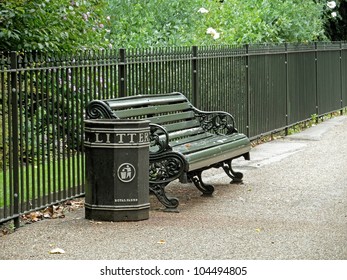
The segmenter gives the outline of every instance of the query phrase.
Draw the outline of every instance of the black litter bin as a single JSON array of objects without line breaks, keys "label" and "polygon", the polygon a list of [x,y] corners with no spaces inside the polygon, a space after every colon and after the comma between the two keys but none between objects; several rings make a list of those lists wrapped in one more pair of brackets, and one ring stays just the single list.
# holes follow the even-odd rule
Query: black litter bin
[{"label": "black litter bin", "polygon": [[145,120],[113,120],[97,119],[95,120],[85,120],[85,138],[86,174],[85,199],[85,217],[88,219],[110,221],[133,221],[149,219],[149,184],[148,180],[149,156],[149,121]]}]

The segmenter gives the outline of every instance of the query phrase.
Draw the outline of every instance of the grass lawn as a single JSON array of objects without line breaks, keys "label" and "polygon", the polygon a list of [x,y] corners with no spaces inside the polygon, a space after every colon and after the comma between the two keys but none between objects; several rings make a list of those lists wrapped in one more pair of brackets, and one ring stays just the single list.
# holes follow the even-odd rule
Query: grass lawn
[{"label": "grass lawn", "polygon": [[[84,158],[80,155],[76,155],[71,157],[67,158],[35,165],[23,165],[19,167],[19,202],[24,204],[27,203],[32,208],[36,207],[69,197],[82,192],[81,187],[84,181]],[[13,186],[13,170],[8,170],[0,172],[0,208],[12,204],[11,195],[13,199],[13,193],[10,189],[11,183]],[[43,198],[49,196],[48,199]],[[59,197],[63,194],[64,197]]]}]

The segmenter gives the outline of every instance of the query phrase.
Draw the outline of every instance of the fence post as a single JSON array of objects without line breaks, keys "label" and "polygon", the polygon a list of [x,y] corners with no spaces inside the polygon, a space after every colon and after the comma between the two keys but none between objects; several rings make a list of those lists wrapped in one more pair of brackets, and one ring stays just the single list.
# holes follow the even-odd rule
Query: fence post
[{"label": "fence post", "polygon": [[13,149],[12,148],[13,170],[13,202],[14,224],[15,228],[19,228],[20,224],[19,217],[20,208],[19,210],[19,157],[18,159],[19,153],[19,144],[18,137],[19,139],[18,130],[19,125],[18,118],[18,99],[17,84],[18,80],[17,73],[17,53],[13,50],[10,55],[11,65],[11,111],[11,115],[12,123],[11,121],[12,129],[12,137],[10,136],[12,141],[12,145]]},{"label": "fence post", "polygon": [[289,117],[289,88],[288,65],[288,45],[289,44],[285,43],[285,67],[286,91],[286,120],[285,135],[288,135]]},{"label": "fence post", "polygon": [[192,59],[191,63],[192,69],[192,101],[194,105],[195,106],[199,108],[200,108],[200,104],[199,87],[198,67],[198,58],[197,60],[198,52],[198,48],[197,46],[193,46],[192,49]]},{"label": "fence post", "polygon": [[250,77],[249,58],[249,44],[247,44],[245,45],[246,55],[246,85],[247,103],[247,119],[246,130],[246,134],[249,138],[250,136],[250,129],[251,111],[251,105],[250,86]]},{"label": "fence post", "polygon": [[343,115],[343,83],[342,68],[343,70],[342,63],[342,41],[339,42],[340,48],[339,52],[340,54],[340,58],[339,62],[341,63],[339,63],[340,69],[340,98],[341,96],[340,103],[340,115]]},{"label": "fence post", "polygon": [[127,96],[126,87],[126,50],[123,48],[122,47],[119,51],[119,55],[120,59],[118,63],[118,87],[119,85],[118,93],[118,97],[123,97]]},{"label": "fence post", "polygon": [[319,121],[319,109],[318,92],[318,51],[317,42],[314,43],[315,49],[315,69],[316,89],[315,87],[316,95],[316,123],[320,122]]}]

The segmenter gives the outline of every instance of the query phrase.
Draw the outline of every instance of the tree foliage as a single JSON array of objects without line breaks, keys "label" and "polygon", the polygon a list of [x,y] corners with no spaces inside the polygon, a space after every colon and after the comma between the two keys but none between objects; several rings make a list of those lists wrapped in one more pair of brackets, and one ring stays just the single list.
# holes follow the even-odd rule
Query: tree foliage
[{"label": "tree foliage", "polygon": [[307,1],[295,0],[212,0],[65,0],[0,0],[0,49],[23,50],[34,49],[57,50],[68,50],[86,48],[101,48],[171,46],[219,44],[236,44],[274,42],[300,42],[326,39],[324,28],[324,22],[327,2],[323,0],[313,0]]},{"label": "tree foliage", "polygon": [[192,42],[190,36],[194,32],[199,19],[197,14],[198,0],[177,0],[173,1],[165,0],[144,0],[140,1],[128,0],[108,0],[111,17],[111,31],[110,38],[112,43],[118,46],[127,47],[135,47],[173,45],[186,45]]},{"label": "tree foliage", "polygon": [[[209,12],[204,15],[205,17],[202,22],[205,29],[210,26],[220,33],[219,41],[230,44],[235,43],[252,43],[275,42],[297,42],[317,40],[324,38],[324,31],[321,18],[322,8],[321,4],[317,4],[312,1],[292,0],[250,0],[246,1],[230,0],[226,0],[221,4],[212,1],[204,1],[205,7]],[[202,38],[202,32],[198,38]]]},{"label": "tree foliage", "polygon": [[325,23],[325,27],[326,35],[330,40],[335,41],[343,41],[347,40],[347,0],[341,0],[339,1],[328,1],[326,6],[324,8],[324,18],[326,19]]},{"label": "tree foliage", "polygon": [[114,44],[125,47],[133,46],[140,47],[146,46],[189,45],[195,44],[199,45],[206,44],[234,44],[272,42],[290,42],[319,40],[325,38],[322,16],[324,4],[320,1],[316,2],[312,1],[292,0],[249,0],[245,1],[237,0],[226,0],[222,1],[210,0],[178,0],[174,1],[162,0],[145,0],[141,1],[127,0],[109,0],[110,10],[112,15],[111,39]]},{"label": "tree foliage", "polygon": [[107,44],[104,38],[106,31],[107,20],[104,15],[105,3],[103,0],[20,0],[0,0],[0,50],[66,50],[77,49],[85,47],[102,46]]}]

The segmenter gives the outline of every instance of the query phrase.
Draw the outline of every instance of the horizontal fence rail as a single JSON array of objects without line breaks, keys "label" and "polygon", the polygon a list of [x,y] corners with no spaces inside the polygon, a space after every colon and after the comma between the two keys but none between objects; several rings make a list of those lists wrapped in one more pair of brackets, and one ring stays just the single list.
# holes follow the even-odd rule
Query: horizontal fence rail
[{"label": "horizontal fence rail", "polygon": [[85,105],[93,99],[103,99],[142,94],[161,94],[171,92],[183,92],[199,109],[211,111],[216,110],[228,111],[235,116],[239,131],[245,133],[252,139],[287,128],[303,121],[345,108],[347,104],[347,42],[320,42],[318,43],[265,45],[185,47],[97,51],[87,51],[71,54],[31,52],[0,52],[0,223],[13,219],[18,226],[20,215],[80,196],[84,195],[84,176],[85,172],[83,144],[83,126]]}]

